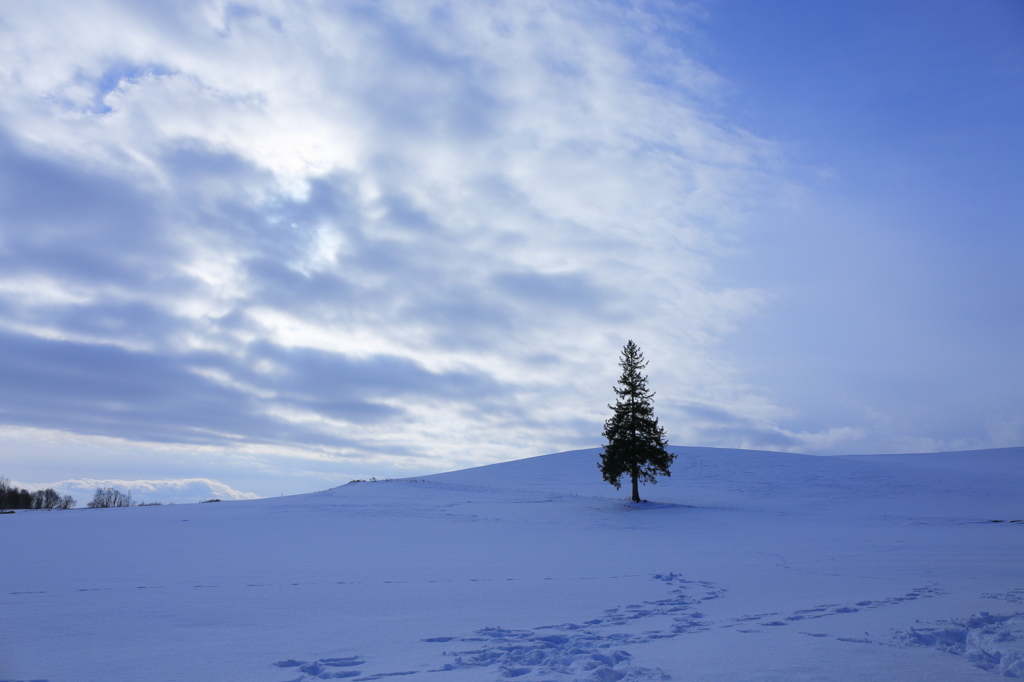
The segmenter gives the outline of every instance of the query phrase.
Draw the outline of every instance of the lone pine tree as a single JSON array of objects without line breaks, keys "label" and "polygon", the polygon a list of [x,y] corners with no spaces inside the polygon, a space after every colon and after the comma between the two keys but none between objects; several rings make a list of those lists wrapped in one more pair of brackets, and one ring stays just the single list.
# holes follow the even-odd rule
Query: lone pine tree
[{"label": "lone pine tree", "polygon": [[617,397],[614,405],[609,405],[614,414],[605,422],[603,435],[607,441],[602,453],[599,467],[605,480],[619,489],[622,475],[628,475],[632,483],[632,501],[640,502],[638,483],[643,482],[655,483],[658,475],[670,476],[669,467],[676,456],[664,450],[667,443],[664,430],[654,415],[652,402],[655,394],[647,389],[647,377],[640,372],[648,364],[638,346],[631,339],[622,350],[620,364],[622,372],[617,385],[614,389]]}]

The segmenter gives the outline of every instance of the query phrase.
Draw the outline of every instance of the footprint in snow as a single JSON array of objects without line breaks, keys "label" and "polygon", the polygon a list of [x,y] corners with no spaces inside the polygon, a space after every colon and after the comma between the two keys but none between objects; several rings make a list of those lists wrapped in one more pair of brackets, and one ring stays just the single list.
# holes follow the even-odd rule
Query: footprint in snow
[{"label": "footprint in snow", "polygon": [[[599,616],[582,622],[540,626],[529,630],[511,630],[499,627],[482,628],[467,636],[440,636],[425,638],[423,642],[438,644],[455,644],[456,648],[441,653],[448,661],[429,673],[473,669],[491,669],[501,678],[512,678],[535,674],[556,679],[584,679],[598,681],[670,679],[663,671],[639,667],[626,647],[711,629],[713,624],[692,607],[704,601],[720,598],[725,591],[706,581],[690,581],[675,573],[653,575],[653,579],[663,582],[670,592],[665,598],[607,609]],[[729,628],[748,622],[759,627],[783,627],[797,621],[829,617],[935,596],[941,593],[936,587],[922,587],[900,596],[879,600],[865,600],[848,604],[826,604],[795,611],[781,618],[778,612],[740,616],[718,627]],[[368,675],[339,668],[363,665],[364,661],[358,656],[339,659],[319,659],[313,662],[290,660],[277,662],[276,666],[296,668],[303,674],[289,682],[312,682],[316,679],[333,679],[359,676],[361,681],[416,674],[417,671],[384,672]],[[669,628],[633,634],[610,631],[615,628],[657,617],[670,617],[673,623]],[[837,640],[853,643],[872,643],[867,639],[843,637]],[[1008,601],[1024,597],[1024,590],[1010,591]],[[745,634],[765,632],[748,627],[734,631]],[[824,633],[801,632],[808,636],[819,638],[832,637]],[[753,623],[771,617],[776,620]],[[690,595],[694,589],[702,596]]]},{"label": "footprint in snow", "polygon": [[1004,593],[986,593],[982,594],[983,598],[993,599],[1005,601],[1012,603],[1024,603],[1024,589],[1011,589]]},{"label": "footprint in snow", "polygon": [[[623,648],[662,639],[674,638],[686,633],[711,629],[703,614],[691,609],[706,598],[719,598],[724,590],[715,590],[714,585],[705,581],[687,581],[677,573],[653,575],[669,589],[668,597],[605,610],[602,615],[584,622],[540,626],[529,630],[511,630],[499,627],[482,628],[466,636],[441,636],[425,638],[424,643],[455,644],[457,649],[441,651],[441,655],[448,660],[439,667],[426,672],[441,672],[474,669],[490,669],[501,678],[523,677],[532,673],[565,680],[576,679],[598,682],[615,682],[619,680],[667,680],[671,677],[659,669],[649,669],[636,664],[632,654]],[[335,670],[341,664],[331,661],[346,661],[345,665],[361,665],[365,662],[358,656],[342,659],[320,659],[310,662],[290,659],[273,664],[282,668],[297,668],[301,675],[287,682],[312,682],[317,679],[330,679],[359,676],[360,681],[416,674],[417,670],[359,675],[359,671]],[[668,616],[673,624],[666,630],[650,630],[637,634],[614,632],[609,629],[650,618]],[[695,586],[705,592],[704,597],[690,596],[687,591]]]},{"label": "footprint in snow", "polygon": [[815,619],[879,608],[884,606],[897,604],[918,599],[934,597],[942,593],[936,586],[930,586],[915,589],[902,596],[878,600],[864,600],[849,604],[832,604],[818,605],[812,608],[796,610],[784,619],[791,621]]},{"label": "footprint in snow", "polygon": [[1024,678],[1024,613],[996,614],[982,613],[966,618],[946,620],[921,626],[912,627],[907,630],[893,633],[890,644],[901,647],[932,647],[940,651],[959,656],[978,667],[1003,677]]},{"label": "footprint in snow", "polygon": [[348,657],[322,658],[312,662],[290,659],[279,661],[272,665],[282,668],[296,668],[303,674],[292,682],[311,679],[340,679],[356,677],[360,675],[360,671],[342,670],[334,670],[338,668],[348,668],[362,665],[366,663],[358,655]]}]

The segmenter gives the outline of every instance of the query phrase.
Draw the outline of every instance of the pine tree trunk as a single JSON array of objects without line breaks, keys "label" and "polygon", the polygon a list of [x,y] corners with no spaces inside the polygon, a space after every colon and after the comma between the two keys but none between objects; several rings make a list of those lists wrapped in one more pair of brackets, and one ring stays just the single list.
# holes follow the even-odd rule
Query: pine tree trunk
[{"label": "pine tree trunk", "polygon": [[632,498],[633,502],[637,503],[641,502],[638,490],[638,473],[635,469],[631,474],[632,482]]}]

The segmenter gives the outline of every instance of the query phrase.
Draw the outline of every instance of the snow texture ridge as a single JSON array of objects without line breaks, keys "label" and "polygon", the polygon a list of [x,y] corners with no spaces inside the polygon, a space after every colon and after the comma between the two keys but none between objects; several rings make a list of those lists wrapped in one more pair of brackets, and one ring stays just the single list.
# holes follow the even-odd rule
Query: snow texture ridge
[{"label": "snow texture ridge", "polygon": [[909,646],[923,646],[932,647],[947,653],[964,657],[979,668],[1010,678],[1024,678],[1024,613],[1019,612],[1007,615],[994,615],[987,612],[982,612],[977,615],[962,619],[954,619],[937,624],[932,627],[913,627],[904,632],[896,633],[893,638],[895,642]]}]

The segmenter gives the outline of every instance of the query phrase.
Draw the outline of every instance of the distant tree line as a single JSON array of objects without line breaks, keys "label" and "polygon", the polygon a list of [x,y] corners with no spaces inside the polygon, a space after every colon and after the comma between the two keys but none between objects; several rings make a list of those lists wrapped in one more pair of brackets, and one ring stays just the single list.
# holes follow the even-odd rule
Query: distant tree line
[{"label": "distant tree line", "polygon": [[[0,477],[0,510],[31,509],[43,510],[60,509],[74,509],[78,503],[71,495],[62,496],[51,488],[32,492],[12,485],[7,477]],[[96,488],[92,501],[85,506],[92,508],[128,507],[137,506],[158,506],[161,502],[137,502],[133,500],[131,492],[125,493],[113,487]],[[207,502],[218,502],[221,500],[207,500]]]},{"label": "distant tree line", "polygon": [[51,488],[29,492],[28,490],[11,485],[10,481],[4,477],[0,477],[0,510],[17,509],[73,509],[76,505],[75,499],[69,495],[62,496]]}]

